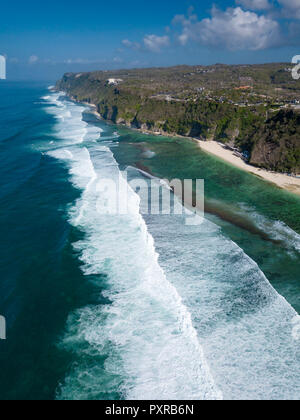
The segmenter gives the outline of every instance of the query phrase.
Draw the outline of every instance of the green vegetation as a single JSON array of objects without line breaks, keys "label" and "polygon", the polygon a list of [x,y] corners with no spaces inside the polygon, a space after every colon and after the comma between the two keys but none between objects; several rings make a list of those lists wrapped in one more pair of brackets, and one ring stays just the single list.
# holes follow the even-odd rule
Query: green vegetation
[{"label": "green vegetation", "polygon": [[300,168],[300,114],[297,114],[291,110],[286,112],[282,110],[264,124],[260,126],[256,132],[250,135],[253,145],[250,162],[255,165],[269,169],[282,172],[297,172]]},{"label": "green vegetation", "polygon": [[299,116],[296,104],[299,103],[300,81],[292,80],[290,64],[267,64],[250,66],[232,66],[218,65],[206,67],[202,66],[128,70],[74,74],[66,74],[57,84],[57,88],[66,92],[78,101],[83,101],[96,104],[99,112],[103,118],[118,123],[148,131],[165,134],[189,136],[220,141],[247,153],[252,164],[269,169],[296,173],[300,173],[300,143]]}]

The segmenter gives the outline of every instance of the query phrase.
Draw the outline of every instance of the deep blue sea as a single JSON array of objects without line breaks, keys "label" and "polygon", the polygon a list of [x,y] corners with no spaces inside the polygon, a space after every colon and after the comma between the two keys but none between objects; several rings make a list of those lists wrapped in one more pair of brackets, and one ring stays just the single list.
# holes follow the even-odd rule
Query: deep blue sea
[{"label": "deep blue sea", "polygon": [[[189,140],[160,138],[144,135],[97,120],[89,107],[73,103],[61,93],[52,93],[45,84],[1,82],[0,87],[0,257],[0,314],[7,320],[7,340],[0,340],[0,399],[300,399],[299,323],[300,295],[299,265],[300,261],[300,199],[253,176],[242,172],[202,152]],[[145,215],[137,191],[128,189],[129,213],[112,216],[98,211],[108,198],[102,180],[117,180],[126,168],[128,180],[136,179],[147,182],[164,178],[204,178],[206,182],[207,216],[201,225],[188,226],[184,215]]]}]

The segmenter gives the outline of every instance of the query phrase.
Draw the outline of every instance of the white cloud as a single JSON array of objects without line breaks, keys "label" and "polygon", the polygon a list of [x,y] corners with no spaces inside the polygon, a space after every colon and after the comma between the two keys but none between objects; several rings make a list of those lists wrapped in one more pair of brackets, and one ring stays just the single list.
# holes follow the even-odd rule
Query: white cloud
[{"label": "white cloud", "polygon": [[39,60],[38,56],[34,55],[30,56],[28,61],[30,65],[31,64],[34,64],[38,62]]},{"label": "white cloud", "polygon": [[132,47],[132,42],[127,39],[124,39],[122,42],[122,43],[125,47],[130,48]]},{"label": "white cloud", "polygon": [[142,46],[140,46],[142,45],[136,42],[133,42],[127,39],[124,39],[122,42],[123,46],[127,48],[130,48],[136,50],[140,50]]},{"label": "white cloud", "polygon": [[113,58],[113,62],[116,63],[121,63],[119,64],[123,63],[123,59],[120,57],[117,56]]},{"label": "white cloud", "polygon": [[74,64],[83,65],[96,64],[105,63],[108,61],[105,59],[90,59],[80,58],[76,58],[74,59],[70,59],[64,60],[63,64],[68,64],[72,65]]},{"label": "white cloud", "polygon": [[136,51],[139,51],[143,49],[143,48],[142,44],[137,42],[133,42],[127,39],[126,39],[122,41],[123,46],[127,48],[132,49]]},{"label": "white cloud", "polygon": [[[235,0],[237,6],[221,10],[214,6],[208,18],[200,20],[191,7],[186,15],[175,15],[171,27],[167,27],[165,36],[146,35],[141,42],[133,42],[127,39],[122,41],[123,46],[138,51],[150,51],[154,53],[158,53],[171,44],[171,39],[176,38],[183,47],[190,41],[206,46],[226,49],[231,51],[246,50],[258,51],[280,46],[295,45],[298,38],[297,21],[300,17],[300,0]],[[290,19],[290,23],[282,22],[282,17]],[[177,25],[177,30],[173,27]],[[180,26],[180,32],[177,31]]]},{"label": "white cloud", "polygon": [[279,3],[288,8],[295,9],[299,9],[300,7],[300,0],[278,0]]},{"label": "white cloud", "polygon": [[75,58],[77,59],[69,59],[65,60],[65,63],[68,64],[90,64],[91,62],[92,61],[80,58]]},{"label": "white cloud", "polygon": [[269,0],[236,0],[236,3],[241,5],[250,10],[267,10],[271,8],[272,6]]},{"label": "white cloud", "polygon": [[158,36],[153,34],[151,35],[146,35],[144,38],[142,43],[134,42],[131,41],[127,39],[123,40],[122,43],[124,47],[129,48],[136,50],[140,50],[149,51],[156,53],[160,53],[162,49],[170,45],[170,40],[169,36]]},{"label": "white cloud", "polygon": [[280,12],[282,17],[293,19],[300,19],[300,0],[276,0],[276,2],[273,0],[236,0],[236,3],[241,5],[250,10],[271,10],[277,14],[278,10],[275,6],[281,6]]},{"label": "white cloud", "polygon": [[240,7],[234,8],[229,8],[224,12],[214,7],[212,10],[212,17],[198,21],[194,19],[182,19],[183,31],[179,38],[180,43],[184,45],[190,40],[198,42],[204,45],[225,48],[229,50],[262,50],[280,44],[280,28],[279,23],[267,16],[262,16],[250,11],[243,11]]},{"label": "white cloud", "polygon": [[300,0],[278,0],[278,2],[282,7],[283,16],[289,18],[293,18],[300,19]]},{"label": "white cloud", "polygon": [[160,52],[162,48],[167,47],[170,45],[170,39],[168,36],[164,36],[160,37],[155,35],[146,35],[143,41],[145,48],[150,51],[155,52]]}]

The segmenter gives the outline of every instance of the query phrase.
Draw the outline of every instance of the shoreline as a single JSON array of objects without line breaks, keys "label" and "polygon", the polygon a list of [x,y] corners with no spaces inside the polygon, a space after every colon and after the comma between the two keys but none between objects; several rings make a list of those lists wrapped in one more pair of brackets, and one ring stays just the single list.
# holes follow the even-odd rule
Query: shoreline
[{"label": "shoreline", "polygon": [[[264,180],[265,181],[273,184],[280,188],[297,195],[300,196],[300,179],[277,172],[272,172],[265,169],[262,169],[246,163],[242,158],[236,156],[234,152],[227,149],[217,142],[213,140],[206,140],[206,141],[187,136],[181,136],[176,134],[162,133],[157,133],[137,128],[111,122],[114,123],[113,124],[126,127],[130,129],[135,130],[141,133],[156,136],[175,137],[192,140],[198,143],[200,149],[205,152],[219,158],[225,162],[230,164],[235,167],[245,171]],[[97,105],[90,103],[78,101],[71,97],[72,101],[78,102],[90,107],[93,114],[102,121],[105,121],[97,110]]]},{"label": "shoreline", "polygon": [[297,195],[300,195],[300,178],[296,178],[288,175],[276,172],[272,172],[265,169],[258,168],[247,163],[240,157],[236,156],[234,152],[227,149],[217,142],[212,140],[208,141],[203,141],[198,139],[194,139],[198,144],[201,149],[207,153],[211,154],[218,157],[228,163],[238,168],[254,175],[263,179],[268,182],[272,183],[279,187]]}]

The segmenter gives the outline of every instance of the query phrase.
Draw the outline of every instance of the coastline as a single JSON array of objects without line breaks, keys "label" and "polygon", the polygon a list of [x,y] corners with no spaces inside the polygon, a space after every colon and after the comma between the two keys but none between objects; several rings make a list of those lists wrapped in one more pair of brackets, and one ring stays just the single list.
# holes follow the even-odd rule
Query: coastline
[{"label": "coastline", "polygon": [[[211,154],[236,167],[260,178],[281,188],[299,196],[300,196],[300,178],[296,178],[282,173],[268,171],[268,170],[259,168],[246,163],[242,158],[236,156],[234,152],[227,149],[217,142],[213,140],[206,140],[206,141],[187,136],[182,136],[175,134],[172,135],[168,133],[157,133],[149,131],[146,131],[136,127],[127,127],[142,133],[157,136],[176,137],[193,140],[193,141],[197,142],[202,151]],[[97,109],[97,105],[92,103],[77,101],[74,97],[69,97],[74,101],[90,107],[93,114],[102,121],[103,119]]]},{"label": "coastline", "polygon": [[285,174],[270,171],[256,167],[246,163],[242,158],[236,156],[234,152],[227,149],[217,142],[212,140],[208,141],[204,141],[196,139],[193,139],[198,143],[200,148],[204,151],[218,157],[236,167],[261,178],[278,186],[279,187],[295,194],[300,195],[300,178],[291,177]]}]

